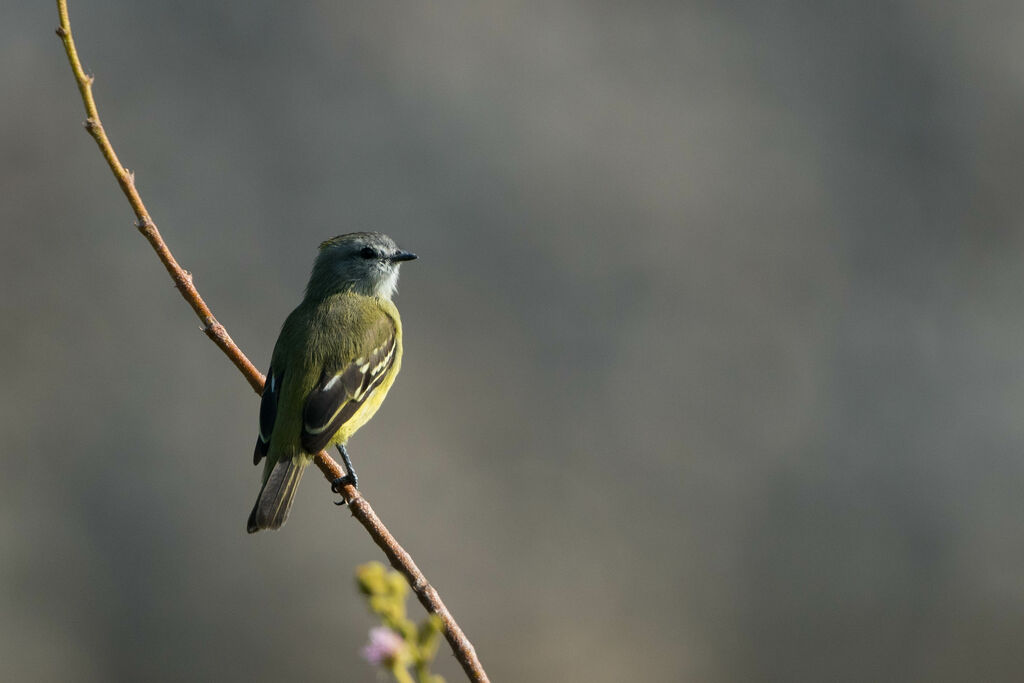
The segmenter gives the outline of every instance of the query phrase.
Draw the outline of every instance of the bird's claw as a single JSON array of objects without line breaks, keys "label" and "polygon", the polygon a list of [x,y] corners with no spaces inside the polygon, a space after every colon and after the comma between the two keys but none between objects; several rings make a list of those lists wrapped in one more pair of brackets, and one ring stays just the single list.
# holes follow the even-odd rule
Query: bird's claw
[{"label": "bird's claw", "polygon": [[347,500],[344,500],[343,487],[350,484],[355,488],[358,489],[358,479],[354,473],[351,473],[344,476],[334,479],[331,484],[331,488],[332,492],[343,496],[343,500],[334,504],[340,506],[347,504]]}]

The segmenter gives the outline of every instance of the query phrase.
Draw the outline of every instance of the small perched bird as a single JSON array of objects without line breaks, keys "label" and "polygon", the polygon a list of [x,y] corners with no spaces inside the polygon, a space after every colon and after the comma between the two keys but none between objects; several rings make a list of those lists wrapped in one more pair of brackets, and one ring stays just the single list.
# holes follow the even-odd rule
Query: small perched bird
[{"label": "small perched bird", "polygon": [[400,250],[391,238],[381,233],[359,232],[339,236],[321,243],[302,303],[286,318],[273,352],[260,404],[259,433],[254,452],[254,465],[265,459],[262,488],[247,523],[248,532],[278,528],[286,521],[302,472],[320,450],[337,445],[349,473],[332,484],[337,492],[342,484],[358,482],[344,444],[379,408],[399,372],[402,356],[402,327],[398,310],[391,300],[396,290],[400,263],[418,258],[414,254]]}]

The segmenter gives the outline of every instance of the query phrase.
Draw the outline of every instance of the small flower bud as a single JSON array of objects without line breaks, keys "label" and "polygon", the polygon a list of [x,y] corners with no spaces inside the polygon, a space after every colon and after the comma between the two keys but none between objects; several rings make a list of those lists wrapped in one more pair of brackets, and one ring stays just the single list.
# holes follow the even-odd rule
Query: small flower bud
[{"label": "small flower bud", "polygon": [[389,628],[383,627],[375,627],[370,630],[369,637],[369,642],[362,650],[362,655],[372,666],[389,666],[405,657],[406,644],[402,637]]}]

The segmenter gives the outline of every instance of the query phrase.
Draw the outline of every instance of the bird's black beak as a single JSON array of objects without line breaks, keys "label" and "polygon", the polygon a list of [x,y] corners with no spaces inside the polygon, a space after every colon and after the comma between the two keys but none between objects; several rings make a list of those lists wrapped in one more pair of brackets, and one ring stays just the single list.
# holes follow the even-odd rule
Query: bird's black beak
[{"label": "bird's black beak", "polygon": [[398,262],[409,261],[414,260],[418,258],[416,254],[409,252],[400,251],[389,257],[389,260],[393,262]]}]

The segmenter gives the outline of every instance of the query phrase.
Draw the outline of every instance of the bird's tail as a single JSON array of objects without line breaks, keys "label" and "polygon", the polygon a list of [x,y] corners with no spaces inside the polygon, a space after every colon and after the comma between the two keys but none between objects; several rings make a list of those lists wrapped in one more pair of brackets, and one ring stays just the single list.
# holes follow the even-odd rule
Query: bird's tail
[{"label": "bird's tail", "polygon": [[302,458],[284,458],[277,462],[263,486],[248,520],[247,529],[250,534],[262,529],[276,529],[283,525],[289,513],[300,478],[308,462]]}]

